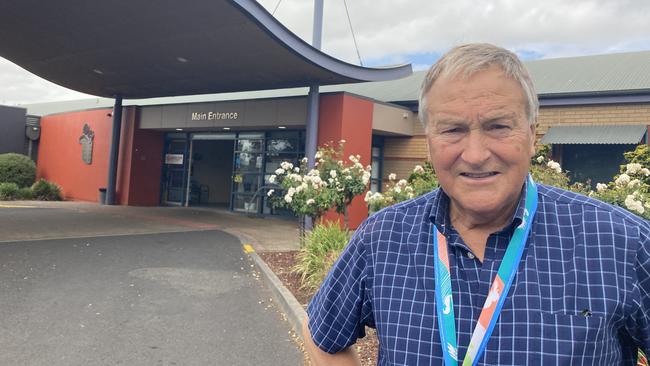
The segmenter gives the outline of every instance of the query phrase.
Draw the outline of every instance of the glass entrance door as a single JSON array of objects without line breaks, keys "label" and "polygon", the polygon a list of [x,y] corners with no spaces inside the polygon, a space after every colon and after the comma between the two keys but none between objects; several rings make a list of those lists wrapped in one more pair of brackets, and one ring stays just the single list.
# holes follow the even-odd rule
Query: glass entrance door
[{"label": "glass entrance door", "polygon": [[264,157],[264,133],[239,133],[235,145],[231,209],[235,211],[254,213],[259,213],[261,209],[261,197],[258,191],[261,186],[263,181]]},{"label": "glass entrance door", "polygon": [[165,146],[165,151],[163,171],[162,203],[168,205],[183,205],[186,197],[187,171],[186,167],[188,163],[187,158],[188,154],[187,147],[188,149],[187,139],[172,138],[166,141]]}]

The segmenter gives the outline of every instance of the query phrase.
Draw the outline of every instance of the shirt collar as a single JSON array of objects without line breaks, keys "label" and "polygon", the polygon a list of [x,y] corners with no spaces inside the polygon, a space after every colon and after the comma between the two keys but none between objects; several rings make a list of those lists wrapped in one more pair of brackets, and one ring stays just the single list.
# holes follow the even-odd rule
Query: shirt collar
[{"label": "shirt collar", "polygon": [[[447,194],[443,190],[442,188],[439,188],[432,197],[432,206],[429,215],[430,222],[434,223],[441,233],[446,234],[448,229],[451,228],[451,224],[449,216],[449,204],[450,200]],[[523,185],[515,212],[508,225],[504,229],[505,231],[509,231],[513,230],[522,222],[525,208],[528,180],[526,179]]]}]

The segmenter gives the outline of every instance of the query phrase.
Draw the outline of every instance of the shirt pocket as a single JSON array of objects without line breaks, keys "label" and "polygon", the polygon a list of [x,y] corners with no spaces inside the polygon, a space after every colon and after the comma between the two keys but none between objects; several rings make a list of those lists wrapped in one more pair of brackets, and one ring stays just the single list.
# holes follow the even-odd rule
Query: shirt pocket
[{"label": "shirt pocket", "polygon": [[603,360],[615,358],[615,347],[611,347],[611,330],[606,327],[607,322],[605,317],[544,313],[540,313],[540,320],[538,332],[538,349],[533,358],[539,359],[539,364],[566,365],[580,364],[585,365],[604,365]]}]

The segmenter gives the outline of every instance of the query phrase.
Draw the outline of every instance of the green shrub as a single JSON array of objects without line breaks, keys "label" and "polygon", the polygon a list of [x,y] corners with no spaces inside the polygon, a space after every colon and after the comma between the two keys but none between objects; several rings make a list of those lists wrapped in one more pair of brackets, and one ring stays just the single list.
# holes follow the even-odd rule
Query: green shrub
[{"label": "green shrub", "polygon": [[35,182],[36,167],[35,163],[28,157],[24,155],[13,153],[8,153],[4,154],[0,154],[0,182],[5,182],[14,183],[20,187],[29,187]]},{"label": "green shrub", "polygon": [[0,200],[14,200],[18,197],[19,188],[17,184],[12,182],[10,183],[4,182],[6,183],[0,183]]},{"label": "green shrub", "polygon": [[644,144],[636,147],[636,149],[632,151],[623,153],[627,163],[639,163],[644,166],[650,166],[650,146]]},{"label": "green shrub", "polygon": [[32,189],[29,187],[23,187],[18,190],[17,198],[15,199],[22,200],[32,200],[34,196],[33,193]]},{"label": "green shrub", "polygon": [[31,187],[25,187],[19,188],[17,184],[13,183],[0,183],[0,200],[33,200],[33,193]]},{"label": "green shrub", "polygon": [[[626,163],[620,167],[620,173],[628,173],[627,164],[635,163],[639,164],[643,167],[648,168],[650,167],[650,146],[644,144],[638,146],[635,150],[623,153]],[[650,185],[650,175],[643,174],[638,178],[646,184]]]},{"label": "green shrub", "polygon": [[610,183],[598,183],[595,191],[589,193],[590,196],[609,203],[623,207],[633,213],[646,219],[650,219],[650,171],[648,163],[650,162],[650,150],[645,146],[640,146],[634,151],[624,153],[626,164],[620,166],[621,174],[616,175]]},{"label": "green shrub", "polygon": [[569,189],[569,179],[565,171],[559,172],[549,167],[545,164],[531,164],[530,168],[530,172],[535,182],[543,184],[557,187],[565,189]]},{"label": "green shrub", "polygon": [[293,270],[301,274],[302,286],[311,290],[315,290],[319,286],[346,245],[349,240],[351,235],[349,231],[342,229],[335,223],[328,223],[315,226],[311,233],[307,235],[305,242],[298,255],[298,263]]},{"label": "green shrub", "polygon": [[48,181],[44,179],[40,179],[35,183],[34,183],[31,189],[33,193],[33,196],[35,199],[47,201],[57,201],[62,200],[61,188],[56,184]]},{"label": "green shrub", "polygon": [[426,162],[421,166],[416,166],[412,172],[407,179],[408,183],[412,186],[414,195],[419,196],[430,192],[438,187],[439,183],[434,170],[430,162]]}]

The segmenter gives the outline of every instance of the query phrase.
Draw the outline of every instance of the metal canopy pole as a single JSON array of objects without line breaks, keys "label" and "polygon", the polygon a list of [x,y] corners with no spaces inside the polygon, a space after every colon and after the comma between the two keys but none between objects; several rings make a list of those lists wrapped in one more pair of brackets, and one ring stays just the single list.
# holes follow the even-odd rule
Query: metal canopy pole
[{"label": "metal canopy pole", "polygon": [[314,5],[314,14],[313,29],[312,46],[320,50],[321,48],[322,34],[323,14],[323,10],[324,4],[323,0],[315,0]]},{"label": "metal canopy pole", "polygon": [[319,84],[310,85],[307,104],[307,111],[308,113],[307,117],[305,153],[308,159],[307,167],[312,170],[315,166],[315,155],[317,150],[318,128],[319,102]]},{"label": "metal canopy pole", "polygon": [[[309,86],[308,103],[308,118],[306,128],[306,132],[305,153],[308,159],[307,166],[309,170],[315,168],[315,155],[317,150],[318,132],[319,100],[319,84],[313,84]],[[314,14],[313,29],[312,46],[317,49],[321,50],[323,12],[323,0],[314,0]],[[312,230],[313,224],[310,217],[305,217],[304,224],[306,230]]]},{"label": "metal canopy pole", "polygon": [[111,147],[110,148],[108,179],[106,198],[106,205],[114,205],[116,202],[115,198],[116,188],[116,183],[118,163],[121,127],[122,115],[122,96],[116,96],[112,116],[113,118]]},{"label": "metal canopy pole", "polygon": [[[308,118],[306,128],[306,136],[305,153],[308,159],[308,168],[311,169],[315,167],[315,156],[317,149],[318,125],[319,101],[319,84],[312,84],[309,89],[308,102]],[[314,0],[314,12],[313,31],[312,46],[317,49],[321,50],[323,12],[323,0]]]}]

